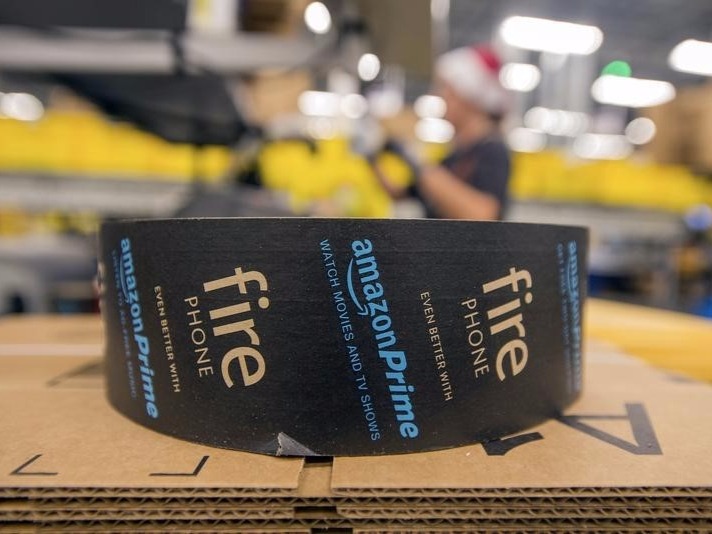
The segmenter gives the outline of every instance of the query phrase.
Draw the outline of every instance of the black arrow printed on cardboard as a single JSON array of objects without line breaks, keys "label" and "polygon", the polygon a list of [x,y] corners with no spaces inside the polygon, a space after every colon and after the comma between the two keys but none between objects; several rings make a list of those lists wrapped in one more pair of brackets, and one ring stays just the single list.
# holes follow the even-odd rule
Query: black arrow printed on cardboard
[{"label": "black arrow printed on cardboard", "polygon": [[269,454],[317,456],[388,454],[431,450],[463,445],[513,434],[558,414],[580,395],[581,384],[581,306],[585,297],[587,232],[582,228],[508,223],[291,218],[287,219],[199,219],[106,223],[101,230],[102,309],[107,335],[108,394],[111,404],[128,417],[154,430],[203,444]]},{"label": "black arrow printed on cardboard", "polygon": [[186,472],[182,471],[160,472],[153,472],[149,474],[149,476],[156,477],[197,477],[203,469],[205,465],[209,459],[209,455],[204,455],[199,461],[195,467],[190,471]]},{"label": "black arrow printed on cardboard", "polygon": [[36,463],[44,454],[35,454],[30,458],[14,469],[10,474],[12,476],[56,476],[60,473],[52,471],[40,471],[36,470],[32,471],[27,468]]},{"label": "black arrow printed on cardboard", "polygon": [[[597,414],[578,415],[574,414],[561,415],[556,418],[561,423],[586,435],[599,440],[631,454],[639,456],[648,455],[663,455],[662,450],[651,421],[643,404],[639,403],[625,403],[626,413],[621,415]],[[484,449],[488,456],[502,456],[519,447],[545,439],[540,432],[530,432],[493,440],[482,443]],[[625,421],[629,423],[633,436],[634,442],[630,442],[600,429],[589,423],[584,423],[585,420],[594,421]]]}]

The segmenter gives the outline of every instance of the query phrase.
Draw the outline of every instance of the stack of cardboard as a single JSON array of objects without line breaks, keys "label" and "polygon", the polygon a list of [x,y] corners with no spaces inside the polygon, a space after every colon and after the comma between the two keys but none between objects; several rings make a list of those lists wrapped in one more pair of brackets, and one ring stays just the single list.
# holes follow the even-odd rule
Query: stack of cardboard
[{"label": "stack of cardboard", "polygon": [[675,531],[702,531],[712,528],[712,386],[659,371],[600,345],[589,347],[585,395],[566,415],[529,431],[491,443],[429,453],[381,457],[320,459],[280,458],[216,449],[184,442],[146,430],[116,413],[105,401],[100,357],[96,356],[2,356],[0,364],[0,531],[191,532],[321,532],[328,528],[341,532],[464,531],[468,532]]},{"label": "stack of cardboard", "polygon": [[654,161],[661,163],[684,164],[703,172],[712,171],[712,152],[708,149],[712,140],[712,83],[682,88],[676,99],[663,105],[645,110],[644,114],[655,122],[657,130],[655,136],[646,149]]}]

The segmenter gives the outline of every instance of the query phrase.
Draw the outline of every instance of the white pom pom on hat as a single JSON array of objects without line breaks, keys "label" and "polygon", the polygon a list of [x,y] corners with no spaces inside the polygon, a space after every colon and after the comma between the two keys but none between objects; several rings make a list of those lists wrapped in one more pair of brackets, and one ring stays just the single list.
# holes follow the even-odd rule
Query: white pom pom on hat
[{"label": "white pom pom on hat", "polygon": [[436,76],[451,86],[454,91],[463,98],[480,107],[485,111],[492,114],[502,115],[508,110],[510,102],[509,95],[499,81],[499,72],[501,64],[497,54],[489,47],[483,45],[457,48],[443,54],[436,60],[435,67]]}]

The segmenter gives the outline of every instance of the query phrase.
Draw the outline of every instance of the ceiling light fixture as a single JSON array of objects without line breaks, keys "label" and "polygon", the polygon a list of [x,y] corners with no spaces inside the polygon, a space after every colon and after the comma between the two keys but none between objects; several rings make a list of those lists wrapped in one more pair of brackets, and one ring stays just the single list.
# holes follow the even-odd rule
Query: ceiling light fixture
[{"label": "ceiling light fixture", "polygon": [[306,8],[304,12],[304,20],[306,25],[309,30],[316,34],[324,34],[328,32],[332,24],[330,12],[326,6],[321,2],[311,2]]},{"label": "ceiling light fixture", "polygon": [[304,115],[313,116],[334,117],[339,113],[340,105],[340,99],[338,95],[334,93],[321,91],[309,91],[302,92],[298,99],[298,108]]},{"label": "ceiling light fixture", "polygon": [[415,100],[414,105],[414,110],[417,116],[421,118],[441,118],[445,115],[446,109],[446,104],[443,98],[435,95],[422,95]]},{"label": "ceiling light fixture", "polygon": [[615,160],[627,158],[632,152],[632,147],[624,135],[596,134],[587,133],[577,138],[574,143],[573,150],[578,157],[586,159]]},{"label": "ceiling light fixture", "polygon": [[505,19],[500,28],[500,35],[507,44],[516,47],[531,50],[561,54],[569,54],[586,55],[591,54],[599,48],[603,41],[603,33],[598,27],[540,18],[515,16]]},{"label": "ceiling light fixture", "polygon": [[665,103],[673,99],[676,95],[675,88],[670,82],[608,75],[603,75],[594,82],[591,89],[591,93],[594,99],[600,103],[628,107],[650,107]]},{"label": "ceiling light fixture", "polygon": [[637,145],[641,145],[649,143],[654,137],[656,133],[656,125],[652,120],[646,117],[640,117],[632,120],[625,128],[625,135],[630,142]]},{"label": "ceiling light fixture", "polygon": [[377,77],[380,71],[381,65],[379,58],[375,54],[369,53],[365,53],[360,58],[357,65],[357,71],[360,78],[364,81],[372,81]]},{"label": "ceiling light fixture", "polygon": [[415,129],[416,137],[423,142],[434,143],[448,143],[454,136],[454,129],[453,125],[444,119],[433,118],[420,119],[416,124]]},{"label": "ceiling light fixture", "polygon": [[512,150],[519,152],[533,153],[542,151],[546,147],[547,139],[546,135],[540,131],[524,127],[518,127],[511,130],[507,136],[507,143]]},{"label": "ceiling light fixture", "polygon": [[668,60],[669,64],[673,69],[678,71],[708,76],[712,76],[712,42],[701,41],[692,39],[688,39],[675,46],[669,55]]},{"label": "ceiling light fixture", "polygon": [[504,65],[500,71],[500,81],[505,88],[514,91],[523,92],[527,92],[531,91],[537,87],[541,79],[541,74],[539,68],[534,65],[522,63],[509,63]]},{"label": "ceiling light fixture", "polygon": [[553,135],[574,137],[586,131],[589,125],[589,116],[585,113],[565,110],[551,109],[537,106],[530,109],[524,114],[523,121],[526,127]]}]

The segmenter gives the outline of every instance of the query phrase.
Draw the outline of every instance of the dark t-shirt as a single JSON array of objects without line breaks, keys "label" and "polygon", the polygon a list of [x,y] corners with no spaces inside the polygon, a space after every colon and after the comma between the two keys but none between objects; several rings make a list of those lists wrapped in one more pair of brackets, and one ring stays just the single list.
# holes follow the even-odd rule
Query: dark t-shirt
[{"label": "dark t-shirt", "polygon": [[[492,136],[454,150],[440,163],[454,175],[468,184],[480,191],[494,196],[500,202],[500,210],[498,216],[501,220],[508,203],[508,186],[510,174],[510,157],[508,148],[500,138]],[[424,202],[428,218],[438,218],[442,217],[428,202],[424,196],[418,192],[417,196]]]}]

